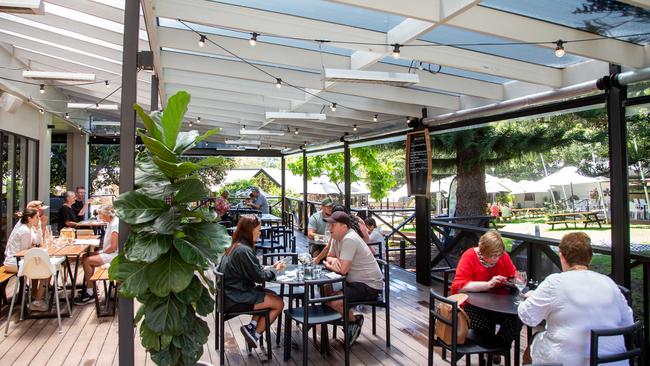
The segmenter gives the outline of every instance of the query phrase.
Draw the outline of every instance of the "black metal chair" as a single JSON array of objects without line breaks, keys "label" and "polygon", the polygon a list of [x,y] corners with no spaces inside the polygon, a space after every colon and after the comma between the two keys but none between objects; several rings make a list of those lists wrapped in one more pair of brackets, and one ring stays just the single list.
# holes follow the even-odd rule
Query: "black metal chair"
[{"label": "black metal chair", "polygon": [[[220,351],[220,365],[224,365],[225,356],[224,341],[224,331],[225,321],[241,315],[259,315],[265,318],[266,329],[265,330],[267,354],[268,360],[272,360],[271,343],[271,333],[269,309],[254,310],[246,312],[228,312],[224,311],[224,293],[223,274],[215,269],[214,271],[216,287],[215,316],[215,349]],[[260,341],[260,347],[264,345],[263,337]],[[248,352],[252,350],[247,346]]]},{"label": "black metal chair", "polygon": [[[591,330],[590,334],[591,336],[590,365],[591,366],[625,360],[638,360],[638,365],[645,365],[645,357],[643,348],[642,333],[643,327],[641,321],[637,321],[632,325],[618,328]],[[618,353],[600,356],[598,353],[599,337],[611,337],[613,336],[623,336],[625,339],[626,351]]]},{"label": "black metal chair", "polygon": [[[510,365],[510,345],[495,339],[495,337],[481,334],[474,330],[470,329],[463,344],[457,344],[457,325],[458,305],[456,301],[437,294],[432,290],[430,290],[429,317],[429,334],[428,357],[428,366],[434,365],[434,347],[438,346],[450,351],[450,365],[456,366],[459,359],[465,356],[467,365],[471,364],[469,358],[471,354],[479,354],[480,365],[482,364],[483,354],[497,354],[505,356],[505,365]],[[436,321],[442,322],[451,328],[451,344],[446,343],[435,335],[435,327]],[[451,306],[452,311],[451,318],[447,318],[436,311],[437,303],[442,303]],[[488,365],[492,365],[492,358],[488,356]]]},{"label": "black metal chair", "polygon": [[308,281],[305,281],[305,288],[310,289],[318,286],[322,289],[323,286],[341,283],[342,289],[342,294],[326,296],[321,295],[324,293],[321,289],[318,296],[310,295],[311,291],[308,290],[304,291],[302,306],[284,311],[285,315],[284,362],[289,361],[291,353],[292,320],[302,324],[303,351],[303,365],[308,365],[308,356],[309,328],[317,325],[321,325],[321,353],[329,352],[328,345],[328,337],[326,324],[337,322],[343,319],[344,333],[344,344],[345,366],[349,366],[350,363],[349,358],[350,347],[348,343],[348,324],[349,326],[348,311],[340,314],[325,304],[328,302],[342,300],[345,308],[347,308],[347,302],[345,298],[346,284],[346,276],[338,277],[340,278]]},{"label": "black metal chair", "polygon": [[619,289],[623,295],[627,302],[628,306],[632,307],[633,306],[632,301],[631,291],[625,287],[620,285],[617,285]]},{"label": "black metal chair", "polygon": [[[381,259],[377,259],[377,262],[384,276],[384,288],[379,295],[382,296],[375,301],[349,302],[348,301],[346,309],[352,308],[359,305],[366,305],[371,306],[372,312],[372,334],[376,336],[376,307],[385,308],[386,347],[391,347],[390,340],[390,271],[389,264],[385,261]],[[333,332],[334,337],[336,338],[336,325]]]},{"label": "black metal chair", "polygon": [[384,259],[383,252],[385,251],[383,250],[384,242],[382,241],[378,242],[374,242],[366,244],[370,247],[376,247],[377,249],[376,253],[374,254],[375,258]]}]

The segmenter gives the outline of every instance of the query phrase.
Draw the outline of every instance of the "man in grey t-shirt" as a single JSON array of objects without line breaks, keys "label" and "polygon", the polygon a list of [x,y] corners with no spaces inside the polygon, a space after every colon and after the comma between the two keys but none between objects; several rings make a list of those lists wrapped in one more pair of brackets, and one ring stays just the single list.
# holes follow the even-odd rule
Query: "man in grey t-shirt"
[{"label": "man in grey t-shirt", "polygon": [[261,211],[261,214],[269,214],[270,212],[269,205],[265,195],[263,195],[257,187],[253,187],[251,190],[251,195],[253,196],[254,200],[255,201],[250,204],[252,207]]},{"label": "man in grey t-shirt", "polygon": [[[355,231],[350,228],[350,216],[341,210],[333,213],[330,217],[324,220],[329,223],[329,230],[333,240],[325,264],[327,269],[347,276],[346,298],[348,302],[376,301],[383,287],[383,276],[374,256],[365,242]],[[355,318],[350,308],[349,317],[355,320],[350,327],[350,344],[354,343],[360,333],[363,322],[363,316],[358,314]],[[343,314],[343,300],[328,302],[329,307]]]}]

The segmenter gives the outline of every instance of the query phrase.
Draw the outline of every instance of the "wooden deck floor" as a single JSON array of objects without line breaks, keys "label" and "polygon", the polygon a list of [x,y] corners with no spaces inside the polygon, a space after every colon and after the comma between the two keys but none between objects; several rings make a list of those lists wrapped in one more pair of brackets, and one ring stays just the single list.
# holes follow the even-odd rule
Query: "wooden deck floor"
[{"label": "wooden deck floor", "polygon": [[[8,338],[0,336],[0,365],[118,365],[118,326],[117,317],[97,318],[94,305],[74,306],[72,318],[64,318],[62,332],[58,334],[56,319],[18,321],[18,312],[14,310]],[[423,365],[427,364],[428,304],[428,287],[416,284],[414,274],[392,267],[391,272],[391,348],[385,348],[385,312],[379,308],[377,312],[377,335],[372,334],[370,309],[363,309],[366,319],[361,335],[351,350],[351,365]],[[239,317],[226,322],[225,335],[226,365],[256,365],[267,362],[265,351],[258,349],[249,354],[245,349],[245,342],[238,327],[248,322],[249,317]],[[330,332],[331,355],[321,356],[311,339],[308,348],[310,365],[339,365],[343,363],[342,333],[339,329],[337,340],[333,340]],[[292,359],[286,363],[282,361],[282,348],[275,345],[277,325],[272,325],[273,365],[301,365],[302,355],[301,335],[298,327],[293,326]],[[204,348],[202,360],[219,365],[219,353],[214,348],[214,318],[211,314],[206,318],[211,330],[208,344]],[[136,331],[136,346],[135,365],[154,365],[142,347]],[[306,250],[304,237],[300,237],[298,247],[299,252]],[[3,327],[8,310],[6,306],[0,313]],[[436,364],[447,365],[436,356]]]}]

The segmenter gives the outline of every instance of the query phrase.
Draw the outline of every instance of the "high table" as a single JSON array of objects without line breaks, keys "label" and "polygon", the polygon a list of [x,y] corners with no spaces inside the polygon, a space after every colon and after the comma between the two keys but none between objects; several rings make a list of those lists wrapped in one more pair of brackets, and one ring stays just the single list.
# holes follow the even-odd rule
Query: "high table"
[{"label": "high table", "polygon": [[497,313],[508,315],[515,315],[517,320],[518,335],[515,339],[514,364],[516,366],[520,366],[520,335],[522,323],[519,319],[517,310],[518,306],[517,302],[520,296],[518,289],[507,287],[504,287],[484,292],[467,292],[468,298],[467,303],[479,308]]},{"label": "high table", "polygon": [[108,225],[108,223],[100,220],[92,219],[87,219],[89,220],[84,220],[77,223],[76,228],[88,228],[92,229],[95,235],[99,235],[103,236],[105,229]]}]

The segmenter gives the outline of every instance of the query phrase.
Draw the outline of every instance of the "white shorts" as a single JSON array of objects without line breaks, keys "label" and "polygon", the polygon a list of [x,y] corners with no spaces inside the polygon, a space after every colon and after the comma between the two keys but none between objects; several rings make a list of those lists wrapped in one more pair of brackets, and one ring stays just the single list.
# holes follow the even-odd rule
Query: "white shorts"
[{"label": "white shorts", "polygon": [[106,253],[101,252],[99,255],[101,257],[103,265],[111,262],[118,254],[117,252],[110,253]]}]

